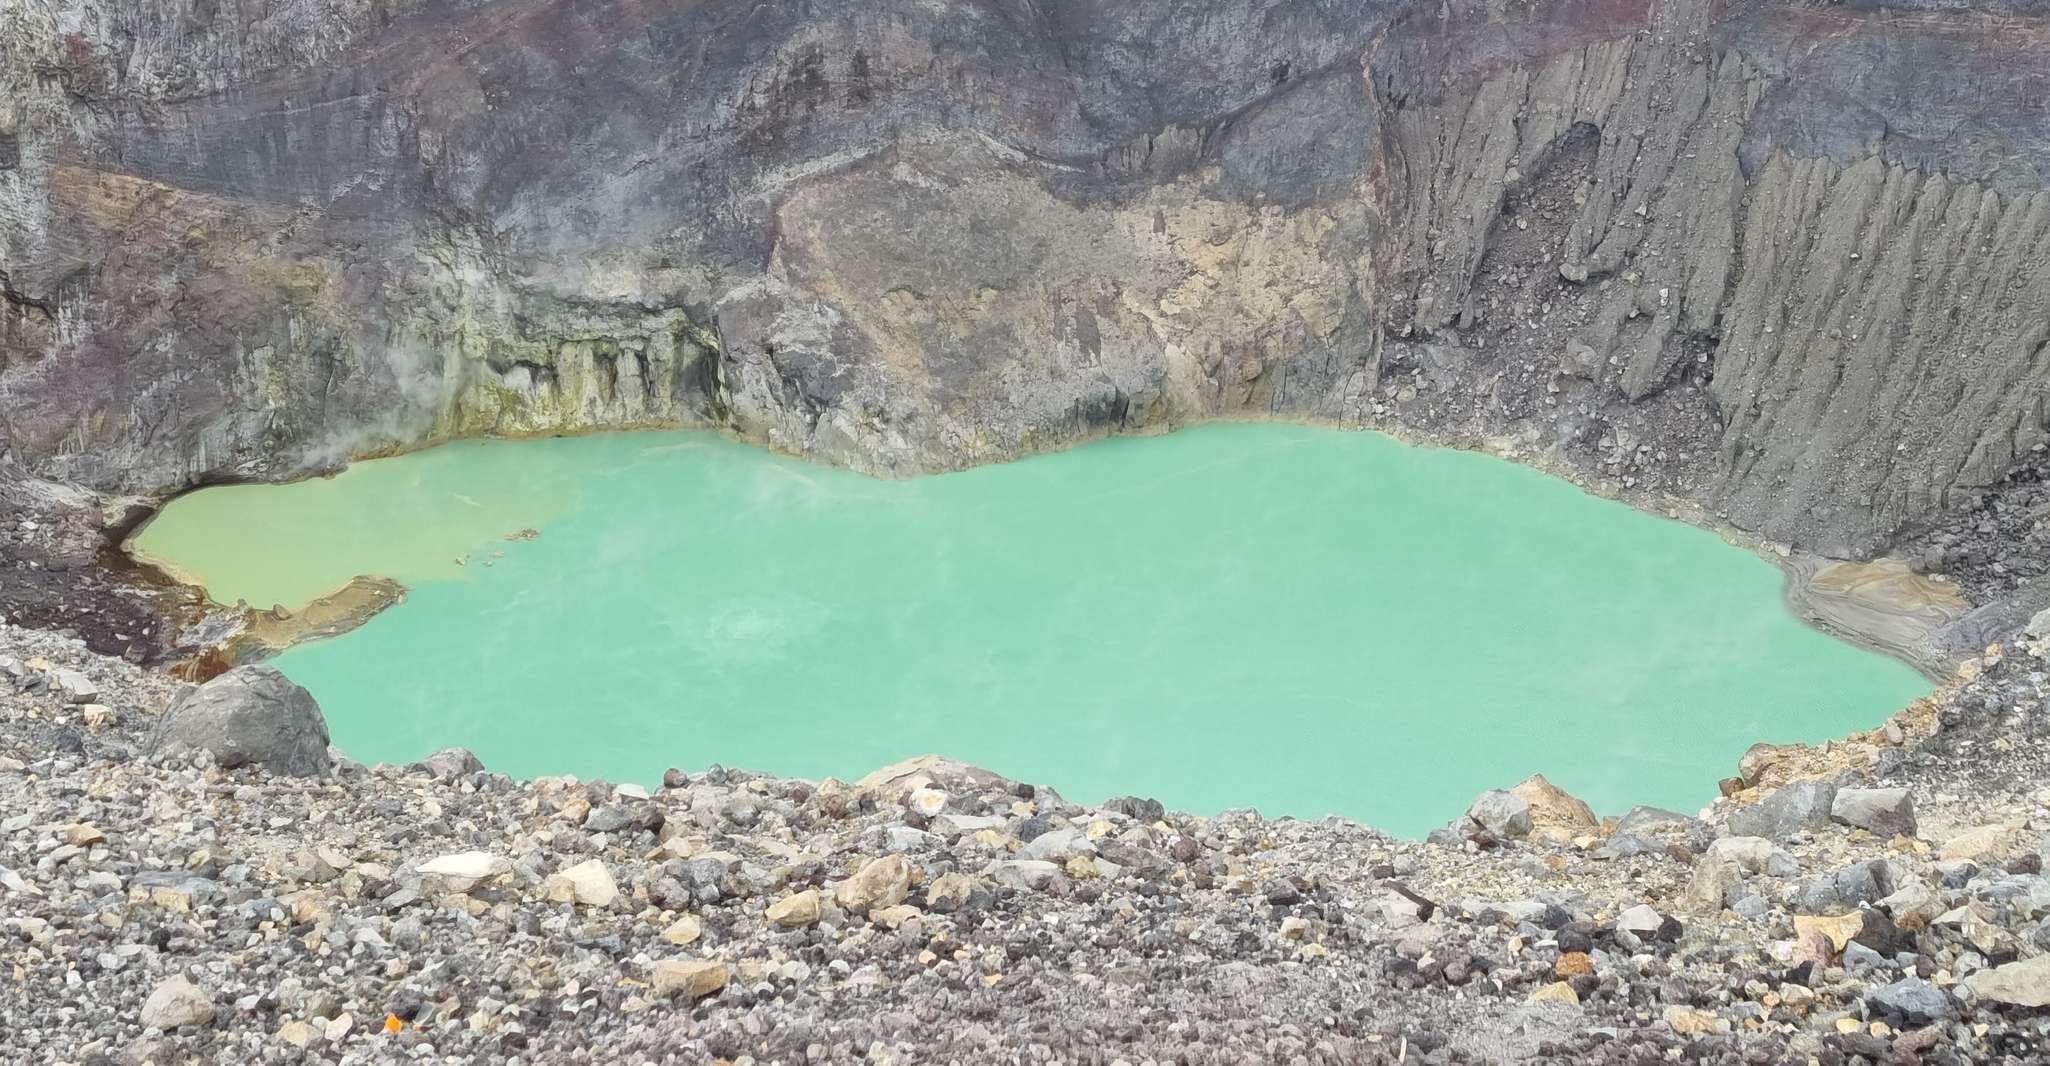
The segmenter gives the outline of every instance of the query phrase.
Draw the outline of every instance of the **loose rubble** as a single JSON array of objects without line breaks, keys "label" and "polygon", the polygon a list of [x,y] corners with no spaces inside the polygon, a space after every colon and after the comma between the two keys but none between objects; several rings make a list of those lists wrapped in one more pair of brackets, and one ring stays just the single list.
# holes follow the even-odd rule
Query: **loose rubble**
[{"label": "loose rubble", "polygon": [[914,759],[853,782],[788,780],[727,769],[668,773],[658,789],[557,777],[515,781],[456,748],[407,766],[360,766],[337,752],[328,771],[306,775],[204,745],[153,745],[197,690],[53,634],[0,627],[0,954],[12,979],[0,984],[0,1062],[483,1062],[1393,1062],[2024,1063],[2050,1055],[2050,881],[2041,870],[2050,805],[2043,649],[1990,650],[1941,691],[1875,733],[1816,748],[1759,749],[1700,817],[1645,807],[1603,819],[1540,777],[1488,794],[1431,842],[1402,841],[1345,820],[1268,820],[1248,810],[1196,818],[1132,796],[1092,806],[937,757]]}]

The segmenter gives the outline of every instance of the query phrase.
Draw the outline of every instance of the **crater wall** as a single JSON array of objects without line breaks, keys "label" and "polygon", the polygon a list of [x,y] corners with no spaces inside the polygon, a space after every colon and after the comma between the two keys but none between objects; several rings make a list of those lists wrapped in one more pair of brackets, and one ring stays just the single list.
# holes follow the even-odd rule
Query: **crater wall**
[{"label": "crater wall", "polygon": [[738,5],[684,0],[21,0],[0,15],[0,446],[33,474],[112,492],[156,492],[227,477],[270,477],[454,435],[654,424],[721,424],[780,447],[880,473],[905,474],[996,460],[1105,433],[1248,412],[1511,441],[1620,481],[1695,497],[1746,528],[1820,551],[1860,552],[1999,478],[2044,440],[2050,210],[2050,5],[2026,0],[1891,5],[1659,0],[1425,4],[1361,0],[855,0]]}]

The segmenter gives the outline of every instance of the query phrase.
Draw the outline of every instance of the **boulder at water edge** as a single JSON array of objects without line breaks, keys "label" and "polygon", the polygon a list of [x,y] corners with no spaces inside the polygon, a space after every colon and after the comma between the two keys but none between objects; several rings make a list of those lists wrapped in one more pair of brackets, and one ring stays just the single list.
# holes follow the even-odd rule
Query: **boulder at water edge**
[{"label": "boulder at water edge", "polygon": [[1488,790],[1480,794],[1466,812],[1466,819],[1475,826],[1492,834],[1500,840],[1518,839],[1529,835],[1533,826],[1530,803],[1514,793],[1503,790]]},{"label": "boulder at water edge", "polygon": [[1836,785],[1827,781],[1805,780],[1791,783],[1777,790],[1756,804],[1734,811],[1729,818],[1729,830],[1733,835],[1765,838],[1776,843],[1784,842],[1797,833],[1818,831],[1831,823],[1831,812],[1838,790]]},{"label": "boulder at water edge", "polygon": [[148,744],[152,754],[184,750],[207,750],[223,768],[260,764],[273,773],[291,776],[317,776],[330,769],[328,730],[318,704],[310,694],[271,666],[240,666],[176,697]]},{"label": "boulder at water edge", "polygon": [[1594,829],[1599,823],[1588,804],[1550,782],[1543,774],[1533,774],[1510,790],[1511,795],[1523,800],[1527,805],[1533,828],[1540,831],[1550,831],[1564,838]]}]

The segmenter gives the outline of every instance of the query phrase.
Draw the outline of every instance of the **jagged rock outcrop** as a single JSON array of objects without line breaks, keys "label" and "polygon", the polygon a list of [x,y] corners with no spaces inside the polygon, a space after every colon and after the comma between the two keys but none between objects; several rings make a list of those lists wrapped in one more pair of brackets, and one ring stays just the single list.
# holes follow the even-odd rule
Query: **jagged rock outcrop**
[{"label": "jagged rock outcrop", "polygon": [[1247,411],[1510,440],[1618,480],[1690,495],[1765,534],[1833,552],[1870,550],[1900,527],[1990,483],[2042,441],[2050,135],[2032,108],[2050,52],[2050,7],[2028,0],[1893,5],[1590,0],[1526,7],[1361,0],[768,4],[539,0],[170,0],[24,0],[0,17],[0,448],[42,477],[145,493],[226,477],[271,477],[454,435],[654,424],[720,424],[786,449],[887,474],[950,468],[1127,429]]}]

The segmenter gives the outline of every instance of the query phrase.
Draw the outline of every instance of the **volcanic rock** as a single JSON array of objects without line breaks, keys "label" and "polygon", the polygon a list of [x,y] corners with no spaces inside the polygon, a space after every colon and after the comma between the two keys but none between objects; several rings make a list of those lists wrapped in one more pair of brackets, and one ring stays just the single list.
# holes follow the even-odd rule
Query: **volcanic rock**
[{"label": "volcanic rock", "polygon": [[229,768],[257,763],[276,773],[297,776],[323,775],[330,767],[328,728],[312,695],[271,666],[239,666],[174,699],[148,745],[153,754],[193,749],[208,751],[219,765]]}]

